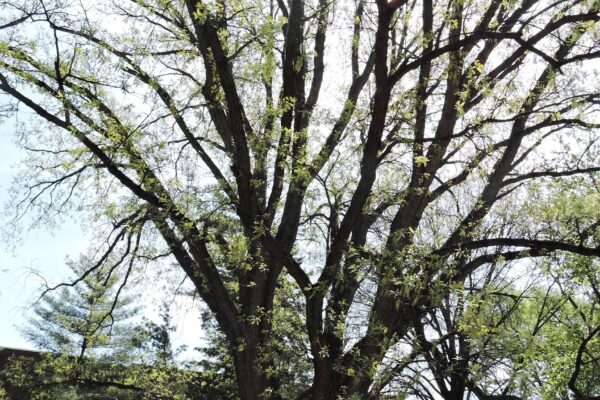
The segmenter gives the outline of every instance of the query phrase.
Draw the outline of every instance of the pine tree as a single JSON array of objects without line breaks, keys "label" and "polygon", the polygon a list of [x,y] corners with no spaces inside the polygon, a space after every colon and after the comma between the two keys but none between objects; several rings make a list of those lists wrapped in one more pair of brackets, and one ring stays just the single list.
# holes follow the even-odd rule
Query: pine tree
[{"label": "pine tree", "polygon": [[171,336],[176,330],[176,326],[173,325],[169,304],[163,302],[159,309],[159,315],[161,322],[157,323],[144,317],[140,324],[137,325],[130,330],[130,335],[125,340],[124,346],[119,354],[117,354],[117,358],[126,359],[132,362],[136,362],[157,367],[166,367],[176,365],[176,356],[185,350],[185,346],[174,348],[172,343]]},{"label": "pine tree", "polygon": [[116,267],[120,263],[111,263],[110,257],[100,264],[94,264],[87,256],[67,264],[76,278],[71,282],[45,291],[33,308],[33,313],[27,326],[22,329],[24,336],[42,352],[36,357],[12,357],[0,372],[0,380],[8,387],[16,388],[30,399],[61,399],[134,398],[147,390],[146,386],[126,383],[144,372],[141,368],[132,368],[116,356],[127,352],[128,339],[134,328],[126,321],[135,316],[140,309],[131,305],[135,297],[123,294],[124,278]]},{"label": "pine tree", "polygon": [[33,310],[34,315],[29,319],[29,325],[22,330],[26,338],[37,347],[42,350],[74,356],[80,361],[87,356],[105,356],[115,351],[114,347],[122,346],[125,341],[119,340],[119,336],[127,335],[128,328],[124,323],[140,310],[131,306],[133,297],[120,295],[121,280],[118,273],[111,270],[108,264],[93,269],[88,259],[83,257],[77,262],[70,262],[69,267],[76,276],[84,277],[75,281],[73,285],[68,285],[46,292],[37,303]]}]

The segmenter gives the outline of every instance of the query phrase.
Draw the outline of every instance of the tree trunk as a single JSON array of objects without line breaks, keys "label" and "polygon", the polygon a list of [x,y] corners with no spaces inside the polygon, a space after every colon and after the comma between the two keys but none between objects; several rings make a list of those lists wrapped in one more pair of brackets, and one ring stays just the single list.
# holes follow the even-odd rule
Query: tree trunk
[{"label": "tree trunk", "polygon": [[258,346],[254,343],[247,343],[243,346],[238,346],[233,349],[234,360],[238,389],[241,400],[258,400],[263,398],[261,395],[265,392],[266,386],[266,380],[260,368],[259,361]]}]

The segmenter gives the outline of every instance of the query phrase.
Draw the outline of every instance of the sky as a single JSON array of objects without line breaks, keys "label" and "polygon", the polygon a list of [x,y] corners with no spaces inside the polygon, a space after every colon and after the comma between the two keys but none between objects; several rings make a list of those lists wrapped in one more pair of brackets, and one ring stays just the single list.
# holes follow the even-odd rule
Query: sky
[{"label": "sky", "polygon": [[[24,241],[14,247],[3,241],[0,252],[0,346],[27,348],[33,348],[20,335],[17,327],[25,324],[25,316],[27,308],[35,299],[35,293],[42,281],[31,271],[38,270],[48,279],[55,279],[66,273],[64,266],[65,257],[72,251],[81,251],[85,246],[85,236],[77,225],[73,223],[68,223],[59,227],[55,233],[47,230],[37,230],[26,233]],[[16,172],[16,167],[23,154],[13,143],[13,125],[8,121],[0,125],[0,146],[2,153],[0,160],[0,203],[3,211],[10,194],[11,182]],[[7,216],[3,214],[0,220],[4,226],[7,222]]]},{"label": "sky", "polygon": [[[68,278],[70,272],[65,263],[66,257],[75,258],[87,249],[89,236],[76,221],[68,220],[50,231],[46,228],[35,229],[25,233],[24,238],[15,247],[3,240],[0,247],[0,347],[12,347],[28,349],[34,349],[33,345],[27,342],[21,335],[19,329],[27,324],[27,316],[32,303],[38,298],[39,289],[44,279],[50,282],[61,282]],[[19,162],[26,154],[14,144],[14,127],[9,119],[0,124],[0,210],[4,210],[10,195],[11,183],[17,173]],[[193,348],[202,344],[198,307],[188,301],[174,304],[171,311],[177,330],[172,337],[174,346],[187,345],[189,350],[183,354],[183,358],[194,358]],[[157,312],[161,294],[152,300],[148,300],[148,296],[144,296],[144,317],[160,322]],[[0,211],[0,224],[5,225],[8,221],[8,216]]]}]

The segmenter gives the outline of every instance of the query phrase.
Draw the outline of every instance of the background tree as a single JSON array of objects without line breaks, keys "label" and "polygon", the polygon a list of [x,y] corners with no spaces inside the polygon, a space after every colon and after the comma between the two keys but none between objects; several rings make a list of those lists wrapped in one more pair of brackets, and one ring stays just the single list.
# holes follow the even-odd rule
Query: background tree
[{"label": "background tree", "polygon": [[[569,399],[569,386],[574,393],[579,391],[581,396],[597,393],[600,374],[598,339],[598,298],[585,296],[585,288],[589,289],[589,285],[555,276],[530,280],[525,288],[518,288],[506,281],[502,287],[490,285],[481,290],[480,282],[473,280],[469,286],[448,296],[438,311],[425,317],[430,328],[426,331],[418,326],[410,335],[413,349],[418,349],[413,356],[392,363],[383,375],[387,380],[375,386],[376,390],[388,382],[395,381],[418,398],[429,399],[441,398],[448,399],[462,398],[465,393],[486,399]],[[587,259],[584,263],[587,273],[592,272]],[[507,273],[500,270],[491,273]]]},{"label": "background tree", "polygon": [[57,288],[53,291],[46,291],[33,308],[33,315],[23,330],[25,337],[40,350],[48,351],[58,354],[74,355],[80,363],[86,356],[102,357],[116,351],[115,346],[119,343],[121,338],[129,335],[127,321],[138,313],[139,307],[132,305],[136,298],[129,296],[118,296],[122,281],[121,277],[111,271],[109,265],[98,266],[89,274],[82,276],[90,267],[90,261],[83,258],[78,262],[70,262],[69,267],[75,275],[75,284]]},{"label": "background tree", "polygon": [[175,366],[177,355],[184,351],[185,347],[174,349],[171,338],[171,334],[175,332],[176,328],[172,323],[171,313],[169,304],[165,302],[160,305],[159,314],[162,323],[157,323],[144,317],[141,323],[136,326],[132,329],[128,338],[126,338],[126,345],[120,355],[123,359],[142,363],[146,365],[165,366]]},{"label": "background tree", "polygon": [[126,323],[139,312],[139,307],[132,305],[136,297],[119,295],[123,287],[122,277],[115,273],[110,263],[104,262],[100,265],[94,266],[93,271],[85,273],[93,265],[91,260],[83,256],[77,261],[70,261],[68,265],[74,275],[73,282],[46,289],[33,307],[33,313],[27,325],[22,328],[24,336],[38,349],[42,351],[37,357],[14,357],[3,366],[2,379],[8,381],[22,393],[26,393],[28,398],[53,398],[60,399],[93,398],[106,393],[106,389],[100,385],[91,384],[97,374],[99,363],[105,363],[108,369],[108,359],[122,350],[125,338],[129,336],[131,327]]},{"label": "background tree", "polygon": [[[120,268],[134,274],[148,260],[169,257],[205,303],[227,342],[241,399],[278,398],[288,370],[270,342],[277,332],[274,316],[286,303],[275,301],[283,276],[293,279],[303,307],[303,334],[308,338],[311,382],[297,396],[315,399],[366,398],[380,382],[403,397],[401,382],[381,378],[389,359],[427,357],[430,330],[442,332],[461,320],[444,318],[473,278],[482,281],[479,291],[502,287],[526,264],[534,275],[544,275],[544,262],[559,263],[566,253],[595,258],[600,255],[597,129],[599,98],[596,73],[590,66],[600,55],[597,24],[600,4],[597,0],[536,1],[422,0],[331,1],[325,0],[253,1],[193,0],[83,3],[13,0],[2,3],[0,88],[10,100],[5,112],[27,110],[34,115],[20,139],[32,156],[20,182],[26,189],[14,205],[15,218],[37,209],[41,222],[70,211],[89,212],[102,254],[118,253],[126,262]],[[414,370],[415,386],[435,375],[457,384],[449,390],[451,398],[462,398],[467,386],[453,370],[429,361],[426,374]],[[576,386],[570,378],[567,391],[577,398],[594,398],[593,389]],[[595,339],[595,327],[581,337],[579,364]],[[481,399],[490,398],[494,383],[486,386],[472,393]],[[466,342],[478,336],[468,331],[451,339]],[[488,274],[500,264],[507,274]],[[575,364],[571,372],[576,381],[580,370]]]},{"label": "background tree", "polygon": [[0,381],[14,393],[19,393],[27,399],[93,399],[104,398],[133,399],[197,399],[190,393],[193,386],[190,382],[197,379],[198,373],[177,363],[175,357],[181,349],[172,349],[170,334],[175,331],[167,304],[161,307],[161,325],[144,318],[137,325],[130,321],[140,309],[131,305],[138,296],[126,296],[118,293],[123,289],[123,277],[116,275],[111,262],[93,269],[86,276],[85,271],[90,269],[84,257],[79,262],[69,264],[76,276],[73,282],[47,290],[33,309],[34,315],[24,330],[26,336],[41,352],[29,352],[25,355],[16,354],[1,364]]}]

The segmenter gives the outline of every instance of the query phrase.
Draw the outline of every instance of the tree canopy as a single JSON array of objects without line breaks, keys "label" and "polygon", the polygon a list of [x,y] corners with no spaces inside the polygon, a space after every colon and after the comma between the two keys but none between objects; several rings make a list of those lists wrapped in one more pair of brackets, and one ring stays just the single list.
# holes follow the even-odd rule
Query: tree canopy
[{"label": "tree canopy", "polygon": [[19,142],[30,154],[16,185],[22,189],[12,204],[15,222],[27,213],[43,224],[69,213],[84,215],[97,237],[97,259],[108,260],[125,276],[142,276],[148,265],[165,268],[164,259],[187,278],[225,342],[239,399],[269,398],[330,399],[346,398],[495,399],[555,398],[598,399],[600,370],[598,258],[600,254],[599,129],[600,83],[594,64],[600,56],[599,0],[234,0],[140,0],[134,1],[4,0],[0,16],[0,91],[4,92],[2,116],[18,116]]}]

